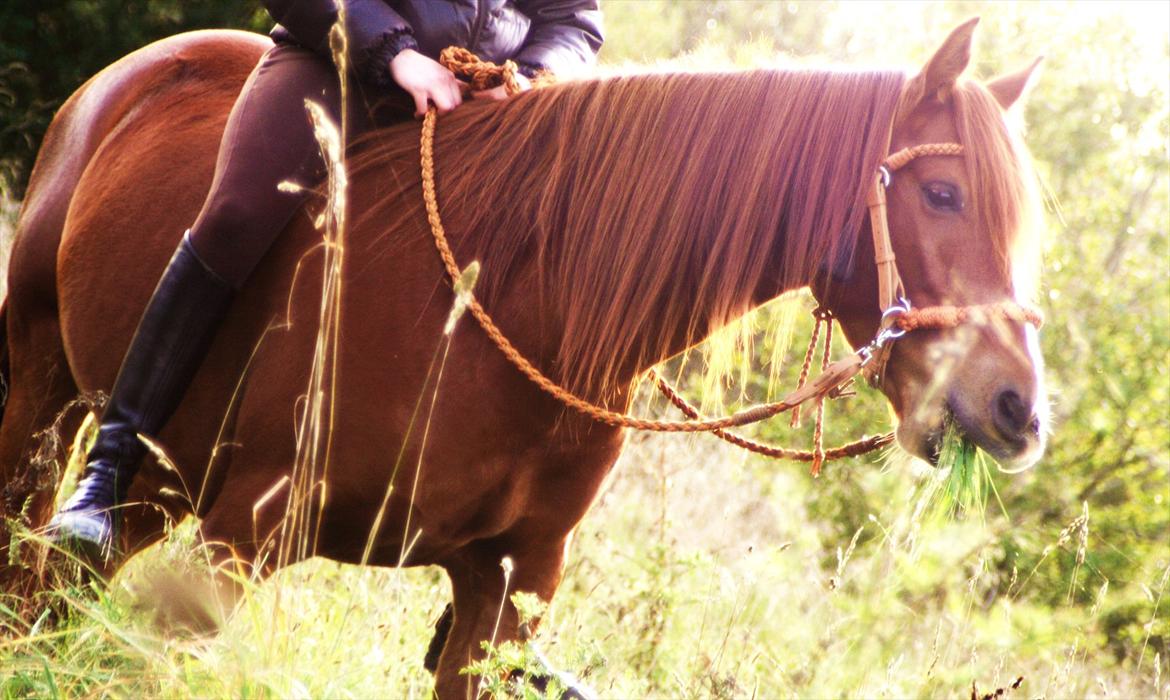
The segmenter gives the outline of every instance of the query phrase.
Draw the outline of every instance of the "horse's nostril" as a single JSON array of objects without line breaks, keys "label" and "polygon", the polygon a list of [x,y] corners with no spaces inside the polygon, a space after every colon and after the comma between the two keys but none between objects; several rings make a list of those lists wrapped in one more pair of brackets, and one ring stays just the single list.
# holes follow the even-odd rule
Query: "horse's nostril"
[{"label": "horse's nostril", "polygon": [[1021,398],[1018,393],[1012,390],[1006,390],[1000,393],[996,401],[996,410],[994,416],[996,426],[1007,435],[1015,436],[1030,428],[1037,431],[1039,425],[1038,420]]}]

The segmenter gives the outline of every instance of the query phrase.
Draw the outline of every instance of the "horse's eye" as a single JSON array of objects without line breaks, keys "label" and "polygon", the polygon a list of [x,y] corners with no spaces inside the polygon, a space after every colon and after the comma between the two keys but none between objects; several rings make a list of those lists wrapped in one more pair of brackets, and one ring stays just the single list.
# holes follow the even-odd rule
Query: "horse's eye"
[{"label": "horse's eye", "polygon": [[934,181],[927,183],[922,186],[923,193],[930,206],[937,210],[954,212],[961,211],[963,207],[963,202],[958,188],[950,183]]}]

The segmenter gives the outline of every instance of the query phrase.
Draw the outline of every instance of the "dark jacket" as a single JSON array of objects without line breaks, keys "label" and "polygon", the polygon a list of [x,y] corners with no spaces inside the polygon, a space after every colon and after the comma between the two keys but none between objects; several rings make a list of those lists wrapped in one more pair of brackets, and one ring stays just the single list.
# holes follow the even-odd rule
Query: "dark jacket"
[{"label": "dark jacket", "polygon": [[592,63],[603,41],[597,0],[264,0],[263,5],[279,24],[272,32],[274,40],[294,42],[331,58],[327,35],[338,17],[338,4],[345,8],[349,65],[359,77],[379,87],[394,85],[387,64],[400,51],[410,47],[436,60],[440,51],[450,45],[464,46],[484,59],[499,63],[508,58],[515,60],[529,77],[540,69],[563,74],[579,66]]}]

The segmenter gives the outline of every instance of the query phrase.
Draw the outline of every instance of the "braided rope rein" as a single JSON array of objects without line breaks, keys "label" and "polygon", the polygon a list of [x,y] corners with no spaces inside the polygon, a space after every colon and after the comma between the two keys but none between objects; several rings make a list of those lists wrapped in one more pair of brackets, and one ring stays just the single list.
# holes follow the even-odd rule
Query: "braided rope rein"
[{"label": "braided rope rein", "polygon": [[[809,462],[817,462],[819,453],[821,461],[830,461],[865,454],[886,447],[894,442],[894,433],[886,433],[868,437],[833,448],[808,451],[774,446],[755,441],[721,429],[715,429],[710,432],[731,444],[770,458]],[[701,419],[701,415],[697,407],[691,404],[672,386],[652,370],[650,376],[656,382],[657,388],[680,410],[691,419]]]},{"label": "braided rope rein", "polygon": [[[778,401],[753,406],[725,417],[703,419],[699,411],[652,368],[647,374],[663,394],[691,420],[677,421],[643,419],[612,410],[583,399],[545,376],[511,343],[473,294],[466,307],[491,341],[522,374],[556,400],[594,420],[610,426],[657,432],[710,432],[732,444],[764,456],[812,462],[812,473],[816,475],[824,461],[862,455],[893,443],[894,433],[879,434],[824,451],[822,444],[825,397],[838,398],[864,366],[865,359],[857,354],[829,364],[833,317],[827,312],[818,318],[797,389]],[[912,309],[893,318],[892,325],[903,331],[952,328],[968,321],[985,322],[993,318],[1030,322],[1039,327],[1042,320],[1036,311],[1008,303],[969,307],[940,306]],[[756,423],[788,410],[794,410],[793,426],[799,425],[799,406],[812,399],[818,402],[813,451],[774,447],[727,432],[727,428]],[[420,137],[420,161],[424,202],[434,242],[453,288],[461,276],[440,217],[435,181],[434,142],[437,114],[433,108],[424,117]],[[520,92],[516,65],[508,60],[501,66],[482,61],[468,50],[452,46],[442,51],[439,62],[479,91],[504,85],[509,96]],[[901,150],[883,163],[891,172],[922,155],[961,155],[963,147],[957,144],[926,144]],[[806,384],[820,324],[827,326],[821,373],[811,384]]]}]

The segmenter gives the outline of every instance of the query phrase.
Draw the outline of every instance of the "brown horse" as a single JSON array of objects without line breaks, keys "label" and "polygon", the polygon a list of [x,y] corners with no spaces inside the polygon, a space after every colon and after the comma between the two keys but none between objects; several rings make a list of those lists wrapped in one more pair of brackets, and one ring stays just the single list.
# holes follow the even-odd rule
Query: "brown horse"
[{"label": "brown horse", "polygon": [[[715,328],[787,290],[808,286],[832,309],[855,348],[874,337],[880,313],[864,195],[889,151],[918,143],[959,142],[966,157],[922,157],[898,174],[889,189],[889,221],[906,292],[915,304],[978,304],[1020,299],[1029,293],[1034,238],[1029,162],[1003,117],[1024,89],[1031,69],[983,85],[958,79],[968,63],[974,21],[953,32],[920,72],[770,71],[632,76],[562,84],[496,104],[470,103],[439,121],[436,154],[444,221],[459,261],[483,263],[476,294],[527,358],[577,392],[621,411],[629,405],[632,384],[647,368],[697,343]],[[422,213],[416,123],[376,131],[349,148],[348,216],[337,315],[322,314],[325,247],[310,215],[295,217],[240,297],[178,413],[159,438],[176,468],[145,465],[125,510],[122,551],[132,554],[162,536],[165,519],[197,515],[203,537],[263,574],[311,555],[386,566],[437,564],[450,573],[455,610],[436,671],[442,698],[467,692],[458,670],[480,654],[480,640],[516,638],[516,612],[508,604],[494,633],[505,588],[501,558],[514,562],[508,588],[553,598],[570,538],[621,451],[624,433],[566,410],[510,366],[475,324],[462,322],[445,345],[443,330],[453,298]],[[114,64],[84,85],[62,108],[46,136],[23,207],[11,263],[6,323],[10,394],[0,434],[0,472],[6,516],[34,529],[45,523],[58,479],[33,454],[37,435],[76,395],[106,390],[161,268],[207,191],[226,111],[268,40],[234,32],[203,32],[162,40]],[[899,440],[908,451],[931,459],[944,415],[951,414],[974,441],[1004,462],[1031,463],[1043,452],[1045,401],[1033,328],[1001,321],[951,330],[914,332],[897,343],[881,386],[900,417]],[[305,420],[321,404],[322,423]],[[321,343],[323,318],[333,329]]]}]

